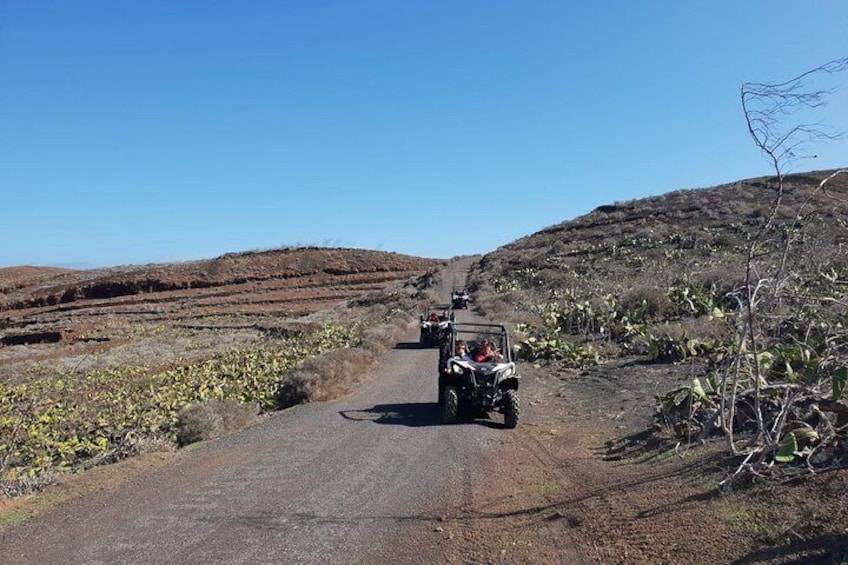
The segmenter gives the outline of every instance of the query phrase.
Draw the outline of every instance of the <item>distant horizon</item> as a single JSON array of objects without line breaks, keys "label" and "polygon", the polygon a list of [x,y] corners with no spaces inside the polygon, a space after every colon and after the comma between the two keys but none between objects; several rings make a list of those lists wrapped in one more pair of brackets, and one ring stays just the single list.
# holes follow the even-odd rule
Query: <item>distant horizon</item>
[{"label": "distant horizon", "polygon": [[[630,199],[603,203],[582,214],[556,222],[529,233],[520,236],[515,239],[495,248],[475,253],[460,254],[447,257],[430,257],[388,250],[346,246],[337,242],[313,243],[299,243],[273,247],[226,251],[214,256],[167,261],[156,261],[141,263],[127,263],[91,266],[76,266],[72,264],[51,264],[39,265],[29,264],[0,266],[0,270],[29,267],[36,268],[50,268],[72,270],[93,270],[126,267],[142,267],[207,261],[221,258],[230,255],[242,255],[254,253],[269,253],[279,251],[303,249],[310,249],[368,251],[396,254],[419,258],[445,261],[459,257],[476,256],[483,256],[503,246],[508,245],[519,239],[533,235],[550,227],[574,220],[590,213],[600,206],[616,204],[624,204],[659,197],[672,192],[694,190],[708,190],[747,181],[772,177],[773,173],[737,179],[710,186],[673,189],[664,193],[652,194]],[[823,173],[841,170],[848,170],[848,165],[829,168],[804,170],[785,172],[785,176],[790,176]]]},{"label": "distant horizon", "polygon": [[[434,258],[481,254],[606,204],[772,174],[747,132],[738,94],[743,82],[781,82],[844,55],[823,30],[848,29],[848,2],[824,0],[811,5],[783,0],[697,2],[519,3],[363,0],[353,3],[216,2],[151,0],[141,3],[86,3],[0,2],[0,189],[5,211],[0,266],[41,265],[89,269],[202,260],[233,252],[324,244]],[[835,89],[810,121],[848,132],[848,72],[814,88]],[[847,161],[848,139],[810,146],[816,160],[798,159],[796,168],[830,170]],[[790,30],[792,42],[775,41]]]},{"label": "distant horizon", "polygon": [[479,254],[463,255],[448,257],[427,257],[414,255],[393,251],[380,250],[361,247],[334,246],[317,244],[309,244],[299,245],[295,244],[277,247],[231,251],[225,252],[220,255],[190,259],[169,261],[158,261],[143,263],[133,263],[91,266],[57,265],[41,265],[29,264],[0,266],[0,270],[24,268],[69,270],[76,271],[95,270],[128,267],[139,267],[161,266],[198,262],[211,261],[223,258],[229,255],[243,255],[269,253],[291,250],[305,250],[309,249],[324,250],[355,251],[365,251],[406,256],[415,258],[439,261],[445,261],[460,257],[483,255]]}]

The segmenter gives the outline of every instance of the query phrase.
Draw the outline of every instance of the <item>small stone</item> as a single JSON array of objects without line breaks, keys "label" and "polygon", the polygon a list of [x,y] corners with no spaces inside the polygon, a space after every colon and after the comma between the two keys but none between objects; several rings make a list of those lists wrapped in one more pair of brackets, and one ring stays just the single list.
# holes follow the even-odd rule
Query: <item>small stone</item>
[{"label": "small stone", "polygon": [[443,532],[444,530],[440,525],[433,530],[435,532]]}]

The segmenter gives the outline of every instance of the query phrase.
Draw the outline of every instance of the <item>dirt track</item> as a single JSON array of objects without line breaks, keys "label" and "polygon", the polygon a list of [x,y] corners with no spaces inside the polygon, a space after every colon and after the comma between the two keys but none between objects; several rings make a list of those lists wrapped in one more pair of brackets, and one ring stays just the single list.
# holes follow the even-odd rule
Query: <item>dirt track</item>
[{"label": "dirt track", "polygon": [[[224,439],[180,453],[173,462],[129,482],[45,513],[1,534],[4,563],[381,563],[399,548],[396,541],[440,537],[440,509],[471,503],[473,485],[482,475],[484,455],[505,431],[495,421],[453,426],[438,425],[436,378],[437,349],[418,349],[416,328],[411,326],[407,343],[400,343],[386,357],[355,396],[338,401],[305,405],[271,416],[260,425]],[[415,552],[390,556],[393,562],[432,562],[435,545],[427,549],[418,543]],[[455,275],[447,273],[441,293],[446,299]],[[461,274],[466,263],[455,265]]]},{"label": "dirt track", "polygon": [[[714,485],[728,470],[715,466],[706,449],[681,457],[649,448],[644,435],[656,394],[689,375],[686,369],[621,360],[580,371],[522,365],[522,421],[515,430],[502,429],[500,416],[452,426],[440,425],[436,405],[436,350],[417,347],[417,326],[412,325],[402,342],[386,355],[349,398],[305,405],[271,415],[255,428],[167,455],[155,454],[96,469],[79,477],[82,484],[47,489],[51,504],[35,505],[35,516],[0,532],[0,561],[4,563],[409,563],[486,564],[617,563],[823,563],[848,543],[848,534],[818,536],[806,531],[804,541],[774,547],[770,542],[773,506],[754,506],[744,493],[717,498]],[[834,500],[843,500],[848,479],[842,473],[819,476],[814,488],[785,489],[765,496],[787,512],[789,528],[802,516],[815,515]],[[468,261],[450,264],[442,276],[441,296],[464,276]],[[458,311],[459,321],[478,320],[472,311]]]}]

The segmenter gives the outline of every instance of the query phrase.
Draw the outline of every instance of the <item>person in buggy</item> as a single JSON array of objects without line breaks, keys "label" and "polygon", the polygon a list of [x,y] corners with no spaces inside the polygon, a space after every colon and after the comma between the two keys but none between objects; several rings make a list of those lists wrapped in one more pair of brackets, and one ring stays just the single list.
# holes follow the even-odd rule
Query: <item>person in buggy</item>
[{"label": "person in buggy", "polygon": [[455,350],[454,352],[455,356],[465,360],[471,360],[471,355],[468,353],[466,343],[462,340],[457,340],[455,344]]},{"label": "person in buggy", "polygon": [[501,354],[496,351],[493,344],[485,338],[480,342],[480,346],[473,356],[473,361],[480,363],[496,362],[501,360],[502,358]]}]

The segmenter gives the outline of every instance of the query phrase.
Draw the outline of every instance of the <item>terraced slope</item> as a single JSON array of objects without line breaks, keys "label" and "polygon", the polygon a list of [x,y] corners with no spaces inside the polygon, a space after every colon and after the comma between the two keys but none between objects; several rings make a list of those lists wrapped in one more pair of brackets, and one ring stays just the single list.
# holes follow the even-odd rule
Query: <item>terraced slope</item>
[{"label": "terraced slope", "polygon": [[[277,250],[228,254],[211,260],[78,271],[30,267],[0,269],[0,377],[5,364],[69,357],[72,361],[91,354],[103,357],[112,350],[141,342],[164,333],[172,335],[175,328],[193,339],[194,344],[183,344],[189,358],[194,350],[207,350],[216,340],[230,342],[247,337],[238,333],[281,332],[301,323],[307,315],[327,309],[339,303],[423,273],[441,262],[436,260],[369,250],[313,248],[293,248]],[[117,362],[126,362],[126,356],[119,355]]]}]

